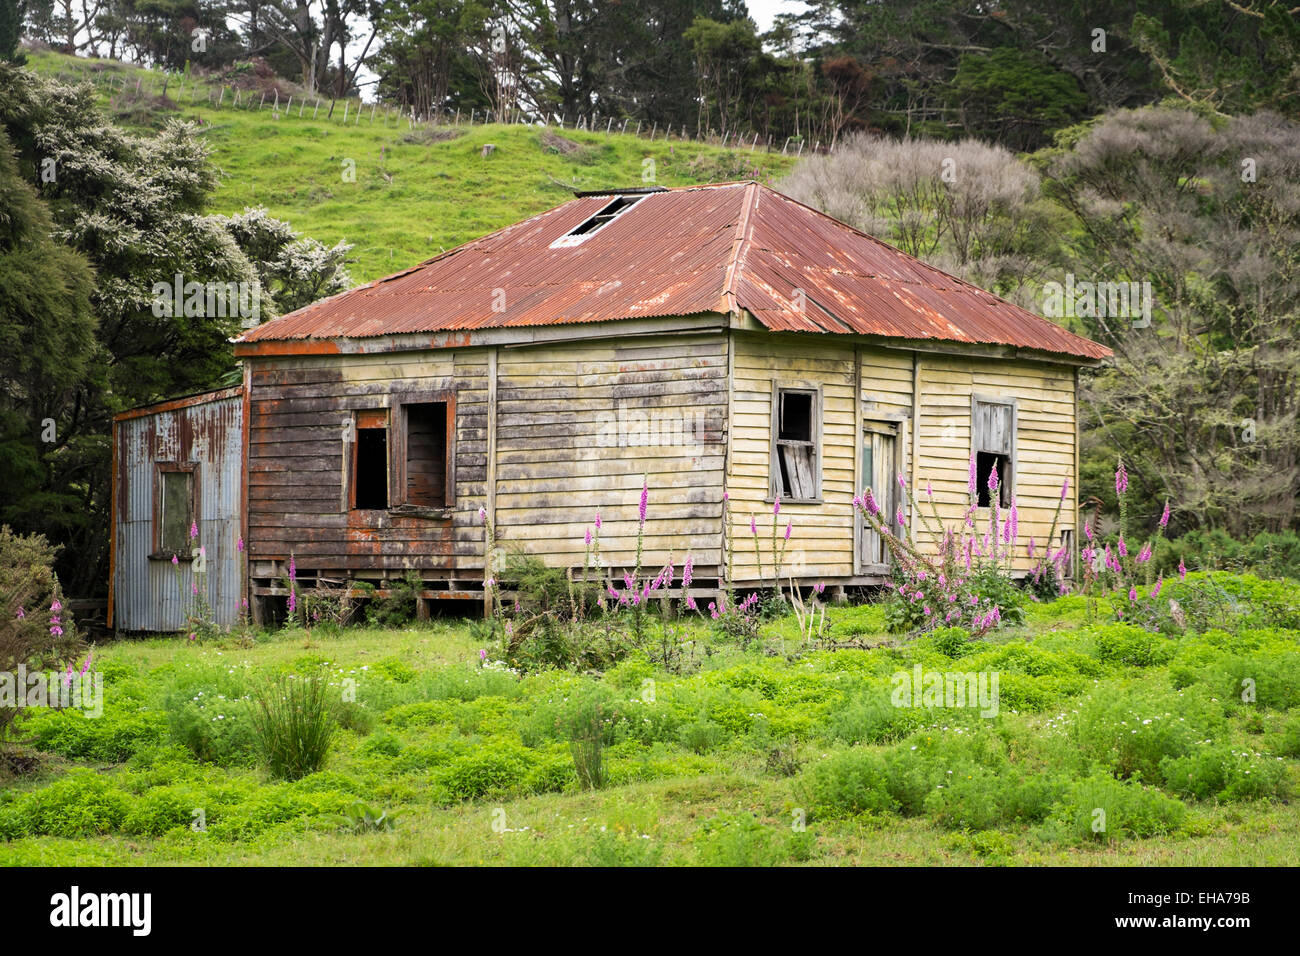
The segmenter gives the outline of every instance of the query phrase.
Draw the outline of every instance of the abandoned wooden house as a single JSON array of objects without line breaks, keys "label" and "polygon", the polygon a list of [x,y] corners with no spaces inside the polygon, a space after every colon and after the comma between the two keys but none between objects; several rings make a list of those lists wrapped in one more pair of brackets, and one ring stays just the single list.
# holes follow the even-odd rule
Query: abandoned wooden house
[{"label": "abandoned wooden house", "polygon": [[[423,598],[481,598],[485,578],[503,573],[499,552],[486,568],[484,514],[493,525],[499,551],[518,550],[558,567],[582,567],[585,531],[601,516],[601,563],[614,573],[634,564],[643,479],[650,490],[644,542],[646,567],[693,559],[698,596],[711,595],[727,571],[738,586],[760,580],[750,524],[756,522],[765,555],[773,520],[792,523],[784,570],[802,584],[877,584],[888,572],[888,555],[851,506],[855,493],[870,486],[894,515],[898,475],[914,490],[931,487],[941,514],[957,517],[966,505],[968,457],[975,454],[982,474],[998,469],[1004,502],[1018,501],[1020,536],[1044,542],[1066,478],[1077,488],[1076,371],[1105,359],[1109,350],[934,268],[756,182],[695,187],[592,192],[411,268],[247,330],[234,344],[244,370],[244,537],[251,604],[286,594],[282,580],[292,555],[299,585],[366,579],[381,585],[414,569],[423,580]],[[1078,518],[1072,503],[1061,515],[1054,546],[1071,545]]]}]

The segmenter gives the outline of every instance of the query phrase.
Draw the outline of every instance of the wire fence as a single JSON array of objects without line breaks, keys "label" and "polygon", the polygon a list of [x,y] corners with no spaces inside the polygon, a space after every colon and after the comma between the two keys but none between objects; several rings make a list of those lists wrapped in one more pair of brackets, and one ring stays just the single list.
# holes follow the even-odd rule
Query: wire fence
[{"label": "wire fence", "polygon": [[757,131],[712,130],[683,123],[664,126],[624,117],[594,115],[570,118],[562,114],[538,114],[520,110],[498,111],[477,108],[440,111],[428,116],[418,116],[414,109],[365,102],[358,98],[333,99],[293,92],[283,97],[278,86],[267,89],[246,89],[230,83],[213,83],[211,79],[178,72],[136,69],[134,75],[122,70],[88,68],[71,73],[60,71],[54,74],[66,83],[90,82],[110,96],[165,97],[177,105],[222,110],[271,111],[276,118],[305,119],[349,125],[379,125],[390,128],[427,129],[463,128],[491,124],[515,124],[610,135],[632,135],[649,142],[670,141],[710,145],[740,151],[777,153],[794,157],[810,154],[830,154],[835,146],[797,136],[774,140]]}]

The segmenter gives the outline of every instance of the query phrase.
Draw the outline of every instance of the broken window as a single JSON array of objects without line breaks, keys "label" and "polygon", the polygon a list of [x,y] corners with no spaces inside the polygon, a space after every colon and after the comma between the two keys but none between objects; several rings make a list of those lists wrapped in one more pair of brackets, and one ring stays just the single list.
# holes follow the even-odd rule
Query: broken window
[{"label": "broken window", "polygon": [[387,413],[383,410],[364,412],[358,412],[356,418],[356,434],[353,455],[353,508],[365,510],[380,510],[388,508],[388,442]]},{"label": "broken window", "polygon": [[643,195],[621,195],[615,197],[595,214],[552,243],[552,248],[570,245],[577,245],[627,211],[638,202],[646,197]]},{"label": "broken window", "polygon": [[405,504],[428,507],[448,507],[448,441],[449,419],[447,402],[429,402],[405,405],[406,427],[406,493]]},{"label": "broken window", "polygon": [[776,387],[773,420],[773,449],[771,493],[781,500],[804,501],[818,500],[820,496],[820,468],[818,450],[820,434],[820,395],[816,389],[789,389]]},{"label": "broken window", "polygon": [[178,465],[174,463],[158,463],[158,491],[155,530],[155,550],[164,554],[190,556],[190,529],[197,519],[194,482],[195,474],[193,465]]},{"label": "broken window", "polygon": [[990,507],[993,502],[988,482],[992,472],[997,474],[998,504],[1002,507],[1008,507],[1011,501],[1014,478],[1016,407],[1014,401],[974,397],[972,401],[972,453],[975,457],[977,501],[978,507]]},{"label": "broken window", "polygon": [[[899,426],[896,422],[876,421],[865,421],[862,450],[862,479],[864,488],[870,489],[893,533],[900,534],[904,531],[896,519],[900,495],[897,480],[901,468]],[[864,566],[878,567],[889,564],[890,555],[882,535],[868,522],[862,521],[862,562]]]}]

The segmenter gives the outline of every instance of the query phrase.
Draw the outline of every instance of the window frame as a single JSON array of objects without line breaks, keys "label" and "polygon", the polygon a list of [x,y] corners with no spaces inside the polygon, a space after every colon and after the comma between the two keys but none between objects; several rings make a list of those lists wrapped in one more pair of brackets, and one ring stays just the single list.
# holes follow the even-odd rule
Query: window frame
[{"label": "window frame", "polygon": [[[453,509],[456,501],[455,473],[456,403],[455,391],[450,389],[404,392],[394,398],[393,412],[390,416],[390,430],[396,422],[396,442],[390,437],[390,481],[389,510],[399,509],[407,511],[436,512]],[[410,504],[408,500],[407,449],[409,406],[443,402],[446,407],[445,438],[445,491],[443,504],[431,506]]]},{"label": "window frame", "polygon": [[378,416],[382,415],[386,432],[386,482],[388,489],[387,504],[391,508],[392,462],[393,431],[391,410],[386,407],[378,408],[363,408],[351,410],[350,440],[347,444],[348,462],[348,478],[346,496],[347,512],[367,512],[384,511],[388,509],[374,509],[358,508],[356,503],[357,491],[357,474],[359,431],[377,426],[360,424],[361,418],[373,415]]},{"label": "window frame", "polygon": [[[804,382],[784,382],[774,379],[772,383],[771,404],[771,414],[768,503],[779,501],[783,504],[823,504],[823,398],[821,385]],[[783,495],[780,474],[779,448],[783,445],[811,445],[812,468],[814,484],[814,493],[812,497],[795,497]],[[787,393],[809,395],[811,399],[810,441],[806,442],[780,439],[780,413],[782,396]]]},{"label": "window frame", "polygon": [[[978,454],[1006,455],[1008,476],[1000,483],[998,507],[1002,508],[1009,507],[1010,501],[1014,496],[1018,472],[1017,460],[1018,456],[1018,398],[973,392],[971,396],[970,440],[970,454],[978,460]],[[978,406],[982,404],[1006,406],[1010,408],[1010,448],[1006,451],[982,447],[977,438]],[[978,497],[980,482],[987,482],[987,475],[982,475],[977,471],[976,493]]]},{"label": "window frame", "polygon": [[[350,410],[350,439],[346,443],[346,489],[343,503],[347,512],[381,512],[441,518],[450,517],[456,502],[455,462],[457,421],[456,394],[454,389],[439,388],[406,390],[390,394],[388,404],[378,408],[359,408]],[[431,506],[410,504],[408,500],[407,463],[408,406],[442,402],[446,406],[445,459],[445,504]],[[360,418],[382,414],[385,421],[387,454],[387,509],[360,509],[356,507],[357,473],[357,446]]]},{"label": "window frame", "polygon": [[[883,414],[864,413],[859,422],[865,451],[867,436],[873,432],[893,439],[894,448],[887,488],[883,490],[885,501],[877,501],[887,516],[886,523],[894,534],[904,534],[904,529],[897,524],[896,512],[901,503],[899,492],[894,490],[897,485],[897,476],[904,473],[906,457],[905,449],[906,421],[902,416]],[[889,574],[893,567],[888,548],[884,548],[885,562],[870,562],[866,553],[867,533],[871,528],[855,509],[855,533],[859,549],[859,574]],[[862,491],[872,487],[874,494],[881,494],[882,490],[873,488],[870,476],[863,473],[860,478],[859,484]],[[858,468],[862,469],[864,456],[859,452]],[[873,455],[873,466],[877,463]]]},{"label": "window frame", "polygon": [[199,514],[200,490],[198,471],[198,462],[155,461],[153,472],[153,493],[151,523],[151,552],[148,557],[154,560],[171,560],[174,556],[180,561],[193,561],[192,546],[187,550],[179,551],[163,548],[164,486],[163,475],[169,473],[181,473],[189,475],[189,514],[191,521],[185,528],[186,540],[189,544],[189,528],[197,522]]}]

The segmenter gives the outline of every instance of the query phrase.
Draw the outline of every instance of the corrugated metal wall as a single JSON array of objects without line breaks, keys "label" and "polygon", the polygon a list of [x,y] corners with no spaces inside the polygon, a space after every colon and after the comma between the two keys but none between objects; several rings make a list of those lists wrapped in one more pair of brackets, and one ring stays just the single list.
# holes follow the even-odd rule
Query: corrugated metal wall
[{"label": "corrugated metal wall", "polygon": [[[192,587],[196,576],[200,591],[206,593],[215,622],[225,627],[237,623],[240,613],[242,555],[238,553],[242,471],[242,400],[236,396],[121,420],[117,424],[117,467],[114,590],[114,625],[118,630],[179,631],[186,628],[188,616],[199,613]],[[194,575],[188,563],[149,559],[153,546],[154,487],[156,462],[195,462],[198,488],[198,542],[205,550],[207,573]]]}]

